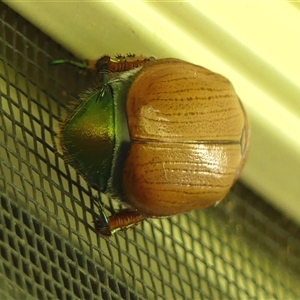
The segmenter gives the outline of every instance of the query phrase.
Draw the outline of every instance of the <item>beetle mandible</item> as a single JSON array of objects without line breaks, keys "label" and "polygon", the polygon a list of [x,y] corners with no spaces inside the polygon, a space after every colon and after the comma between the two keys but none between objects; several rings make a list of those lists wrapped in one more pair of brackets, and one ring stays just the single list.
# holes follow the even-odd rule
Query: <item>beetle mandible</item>
[{"label": "beetle mandible", "polygon": [[96,224],[97,231],[104,236],[109,236],[117,230],[127,228],[149,218],[166,217],[214,205],[224,198],[238,177],[245,163],[249,146],[249,125],[244,108],[229,80],[222,76],[200,66],[176,58],[154,59],[144,59],[135,64],[132,56],[126,70],[111,78],[108,71],[124,71],[116,63],[113,70],[108,67],[111,63],[109,56],[104,56],[92,64],[99,73],[105,74],[100,86],[86,93],[81,103],[61,126],[60,141],[66,161],[72,165],[86,180],[95,189],[126,204],[127,208],[107,218],[103,210]]}]

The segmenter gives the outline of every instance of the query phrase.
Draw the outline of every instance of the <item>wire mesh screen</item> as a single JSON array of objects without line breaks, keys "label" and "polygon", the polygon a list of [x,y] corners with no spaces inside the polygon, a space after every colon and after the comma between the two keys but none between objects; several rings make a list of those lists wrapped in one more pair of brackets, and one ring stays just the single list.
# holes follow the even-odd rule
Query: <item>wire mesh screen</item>
[{"label": "wire mesh screen", "polygon": [[[50,66],[49,62],[55,58],[70,58],[70,54],[2,3],[0,3],[0,164],[0,221],[0,299],[216,299],[300,299],[299,279],[300,271],[300,229],[238,182],[226,200],[217,207],[164,219],[147,221],[133,229],[118,233],[108,240],[101,238],[95,233],[93,223],[94,212],[90,204],[91,195],[96,194],[75,171],[63,161],[57,138],[60,120],[66,116],[66,109],[69,102],[77,99],[77,94],[94,84],[89,74],[81,73],[71,65]],[[107,201],[104,206],[111,211],[116,208],[114,204]]]}]

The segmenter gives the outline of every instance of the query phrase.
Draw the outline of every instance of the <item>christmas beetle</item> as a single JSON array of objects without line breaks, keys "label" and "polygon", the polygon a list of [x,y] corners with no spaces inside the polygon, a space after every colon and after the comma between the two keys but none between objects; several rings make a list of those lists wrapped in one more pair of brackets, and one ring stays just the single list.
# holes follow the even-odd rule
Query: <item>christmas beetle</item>
[{"label": "christmas beetle", "polygon": [[[109,236],[117,230],[127,228],[149,218],[166,217],[214,205],[224,198],[238,177],[245,163],[249,145],[249,127],[245,111],[231,83],[224,77],[197,65],[176,58],[157,59],[131,56],[118,56],[113,60],[107,55],[87,65],[94,67],[102,76],[101,84],[93,90],[86,92],[80,104],[61,126],[60,141],[66,161],[78,171],[92,187],[112,198],[116,199],[125,204],[127,208],[109,217],[102,211],[96,223],[97,231],[104,236]],[[111,72],[120,72],[112,77]]]}]

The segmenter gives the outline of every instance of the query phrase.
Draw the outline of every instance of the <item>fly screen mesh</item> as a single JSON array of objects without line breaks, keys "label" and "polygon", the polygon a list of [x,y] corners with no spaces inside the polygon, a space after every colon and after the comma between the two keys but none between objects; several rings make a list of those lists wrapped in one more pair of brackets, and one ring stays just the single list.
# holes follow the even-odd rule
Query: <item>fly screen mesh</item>
[{"label": "fly screen mesh", "polygon": [[[225,201],[216,207],[164,219],[147,221],[133,229],[118,233],[108,240],[100,237],[95,233],[93,223],[94,210],[91,206],[91,196],[95,193],[75,171],[63,161],[57,138],[60,120],[66,116],[67,104],[77,99],[79,93],[95,83],[90,76],[69,65],[50,66],[49,62],[55,58],[71,58],[70,54],[5,5],[0,3],[0,223],[0,299],[229,299],[300,299],[299,277],[300,273],[300,229],[238,182]],[[107,200],[105,210],[111,211],[117,208]]]}]

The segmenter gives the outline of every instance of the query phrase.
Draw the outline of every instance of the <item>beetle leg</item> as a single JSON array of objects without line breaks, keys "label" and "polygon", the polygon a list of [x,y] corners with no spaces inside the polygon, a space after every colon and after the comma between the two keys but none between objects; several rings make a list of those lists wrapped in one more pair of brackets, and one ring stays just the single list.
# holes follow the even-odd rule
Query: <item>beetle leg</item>
[{"label": "beetle leg", "polygon": [[131,227],[137,225],[145,219],[145,216],[142,215],[135,211],[125,209],[118,212],[107,218],[106,214],[102,210],[100,213],[100,217],[95,221],[96,230],[101,236],[108,237],[112,235],[115,232],[119,230],[123,230]]}]

